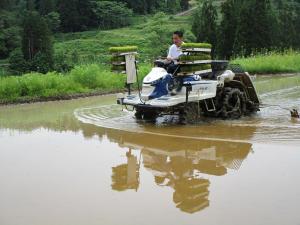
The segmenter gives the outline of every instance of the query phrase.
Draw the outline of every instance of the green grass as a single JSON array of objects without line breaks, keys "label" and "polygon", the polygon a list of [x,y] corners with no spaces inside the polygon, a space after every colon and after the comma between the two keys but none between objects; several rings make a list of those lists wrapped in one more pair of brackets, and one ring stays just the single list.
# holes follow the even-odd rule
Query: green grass
[{"label": "green grass", "polygon": [[5,60],[0,60],[0,77],[3,76],[7,76],[9,74],[8,65],[8,61],[7,59]]},{"label": "green grass", "polygon": [[273,52],[265,54],[260,54],[252,56],[248,58],[238,58],[232,61],[232,63],[234,63],[242,65],[248,73],[267,74],[289,73],[293,73],[300,72],[300,52],[290,50],[283,53]]},{"label": "green grass", "polygon": [[3,68],[0,68],[0,78],[2,76],[6,76],[8,73],[7,69]]},{"label": "green grass", "polygon": [[[80,64],[109,62],[111,56],[109,50],[110,47],[125,46],[138,46],[140,57],[140,61],[150,61],[159,56],[160,55],[155,55],[155,49],[165,43],[161,43],[152,32],[158,30],[155,28],[160,28],[167,32],[170,37],[167,41],[167,44],[171,44],[171,33],[178,29],[187,31],[190,30],[190,16],[179,17],[173,16],[162,16],[159,18],[162,22],[163,25],[159,24],[156,19],[154,19],[151,17],[143,17],[142,22],[136,22],[136,24],[128,27],[110,30],[98,30],[76,33],[60,34],[56,35],[54,47],[56,53],[60,52],[66,55],[71,55],[75,50],[78,55],[80,60]],[[157,40],[157,43],[153,44],[152,45],[153,39]]]},{"label": "green grass", "polygon": [[[32,73],[21,76],[0,77],[0,103],[9,103],[20,102],[26,100],[44,99],[49,98],[62,97],[75,94],[82,94],[99,92],[104,93],[110,93],[108,92],[124,90],[126,76],[118,74],[109,71],[108,67],[95,64],[88,65],[78,66],[67,74],[61,74],[54,72],[49,73],[45,75],[36,73]],[[149,71],[149,65],[141,65],[139,71],[140,82]]]}]

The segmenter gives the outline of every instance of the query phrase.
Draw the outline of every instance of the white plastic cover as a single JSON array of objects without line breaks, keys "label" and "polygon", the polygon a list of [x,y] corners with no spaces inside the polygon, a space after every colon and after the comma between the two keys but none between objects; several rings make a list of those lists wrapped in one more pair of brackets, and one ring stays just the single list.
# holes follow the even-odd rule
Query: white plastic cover
[{"label": "white plastic cover", "polygon": [[132,84],[137,82],[137,72],[136,68],[135,55],[133,54],[127,54],[129,55],[125,55],[126,65],[127,82],[127,84]]}]

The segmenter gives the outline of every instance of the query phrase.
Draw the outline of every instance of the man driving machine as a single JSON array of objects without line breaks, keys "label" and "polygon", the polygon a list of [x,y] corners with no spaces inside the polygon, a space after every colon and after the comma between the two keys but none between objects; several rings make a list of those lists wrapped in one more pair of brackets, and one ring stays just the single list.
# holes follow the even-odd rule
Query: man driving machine
[{"label": "man driving machine", "polygon": [[181,47],[184,42],[183,41],[183,32],[181,31],[175,31],[173,34],[172,41],[173,39],[173,44],[169,49],[169,50],[167,58],[168,69],[168,73],[173,74],[175,73],[178,68],[178,61],[179,57],[184,53],[181,51]]},{"label": "man driving machine", "polygon": [[179,58],[183,53],[180,48],[184,42],[183,41],[183,32],[181,31],[175,31],[173,34],[172,38],[173,40],[173,44],[169,49],[167,58],[164,60],[159,60],[155,61],[156,66],[165,68],[169,74],[174,75],[178,72],[178,60]]}]

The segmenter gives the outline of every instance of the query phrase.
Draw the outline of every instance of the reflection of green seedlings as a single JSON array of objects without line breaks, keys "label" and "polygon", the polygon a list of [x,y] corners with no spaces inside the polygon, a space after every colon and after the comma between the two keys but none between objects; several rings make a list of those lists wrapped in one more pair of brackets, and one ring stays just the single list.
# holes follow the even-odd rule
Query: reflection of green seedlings
[{"label": "reflection of green seedlings", "polygon": [[109,48],[109,52],[112,53],[118,54],[123,53],[133,52],[137,52],[138,48],[137,46],[125,46],[123,47],[113,47]]},{"label": "reflection of green seedlings", "polygon": [[184,48],[212,48],[212,45],[208,43],[183,43],[181,47]]},{"label": "reflection of green seedlings", "polygon": [[189,61],[204,60],[209,60],[211,59],[211,55],[209,54],[199,53],[201,54],[195,55],[184,55],[180,56],[180,61]]},{"label": "reflection of green seedlings", "polygon": [[205,70],[211,69],[211,64],[203,64],[201,65],[184,65],[180,67],[180,72],[184,73],[195,72]]},{"label": "reflection of green seedlings", "polygon": [[114,71],[125,71],[126,69],[126,65],[112,65],[111,70]]}]

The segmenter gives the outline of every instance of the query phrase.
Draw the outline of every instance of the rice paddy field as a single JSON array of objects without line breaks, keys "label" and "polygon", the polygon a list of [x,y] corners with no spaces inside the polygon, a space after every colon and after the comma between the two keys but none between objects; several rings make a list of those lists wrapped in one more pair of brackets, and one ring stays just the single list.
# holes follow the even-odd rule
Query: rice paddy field
[{"label": "rice paddy field", "polygon": [[[203,225],[260,225],[264,224],[281,225],[299,225],[300,178],[299,169],[300,120],[291,118],[289,113],[285,108],[299,108],[300,104],[299,76],[258,76],[254,82],[262,102],[269,107],[262,107],[260,112],[237,120],[224,120],[218,119],[206,120],[201,123],[187,126],[138,122],[134,117],[134,112],[123,110],[115,104],[116,96],[111,95],[61,101],[16,105],[0,106],[0,175],[1,179],[0,192],[0,225],[21,225],[82,225],[86,224],[97,225],[151,225],[155,224],[172,225]],[[78,78],[74,71],[72,75]]]}]

